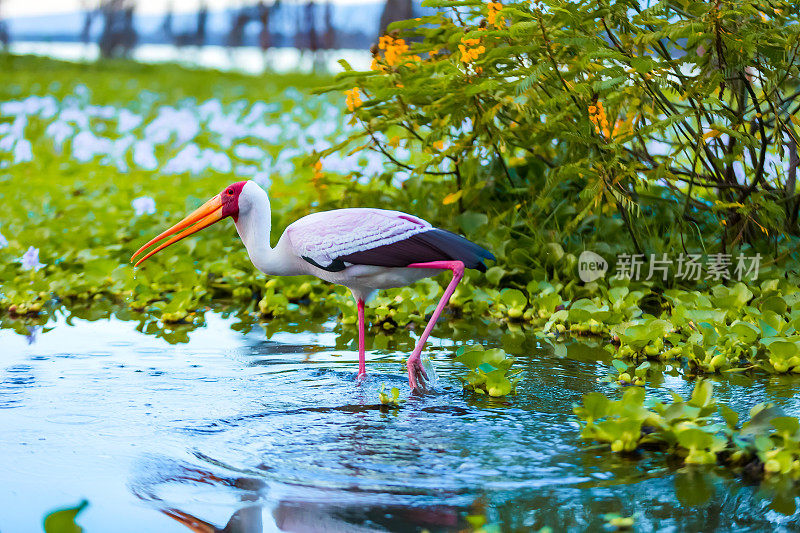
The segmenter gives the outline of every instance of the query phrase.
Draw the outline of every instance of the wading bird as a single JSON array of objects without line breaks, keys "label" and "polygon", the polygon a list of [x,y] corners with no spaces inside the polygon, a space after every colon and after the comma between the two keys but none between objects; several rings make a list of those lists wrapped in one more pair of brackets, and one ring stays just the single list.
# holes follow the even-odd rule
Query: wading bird
[{"label": "wading bird", "polygon": [[132,257],[131,262],[151,246],[170,237],[137,260],[136,266],[166,247],[229,216],[233,218],[238,233],[247,250],[250,260],[257,269],[268,275],[312,275],[326,281],[348,287],[357,301],[359,340],[359,377],[365,376],[364,319],[364,302],[373,292],[382,289],[406,286],[420,279],[433,276],[444,270],[452,270],[453,277],[407,362],[409,384],[412,389],[418,387],[417,378],[427,379],[421,363],[422,350],[432,329],[463,275],[465,267],[486,271],[483,259],[496,259],[490,252],[458,235],[435,227],[420,218],[396,211],[367,208],[353,208],[333,210],[307,215],[288,226],[274,248],[270,246],[271,210],[268,194],[253,181],[240,181],[230,185],[185,218],[141,247]]}]

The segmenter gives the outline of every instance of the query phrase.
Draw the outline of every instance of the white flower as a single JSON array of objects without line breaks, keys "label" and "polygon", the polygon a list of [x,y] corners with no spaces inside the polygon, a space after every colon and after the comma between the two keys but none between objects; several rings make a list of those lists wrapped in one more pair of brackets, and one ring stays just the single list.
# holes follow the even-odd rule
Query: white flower
[{"label": "white flower", "polygon": [[0,248],[4,248],[4,247],[8,246],[8,242],[6,238],[0,232]]},{"label": "white flower", "polygon": [[73,136],[75,132],[73,127],[65,121],[60,120],[56,120],[49,125],[44,133],[52,138],[57,149],[60,151],[65,141]]},{"label": "white flower", "polygon": [[141,116],[123,108],[120,110],[118,118],[118,131],[122,133],[126,133],[132,130],[141,124],[142,120]]},{"label": "white flower", "polygon": [[239,144],[234,149],[234,154],[238,157],[242,159],[257,160],[263,159],[265,152],[259,147],[251,145],[243,144]]},{"label": "white flower", "polygon": [[39,262],[39,251],[36,247],[30,246],[21,259],[22,267],[23,270],[33,270],[37,271],[45,265]]},{"label": "white flower", "polygon": [[143,196],[135,199],[131,203],[133,208],[134,208],[136,216],[140,216],[144,214],[154,214],[156,211],[156,207],[155,202],[152,198],[147,196]]},{"label": "white flower", "polygon": [[155,170],[158,166],[158,161],[155,154],[153,145],[146,141],[139,141],[134,144],[133,156],[133,160],[138,166],[147,170]]},{"label": "white flower", "polygon": [[31,142],[26,139],[21,139],[16,142],[14,153],[14,162],[17,163],[25,162],[29,162],[33,160],[32,147]]}]

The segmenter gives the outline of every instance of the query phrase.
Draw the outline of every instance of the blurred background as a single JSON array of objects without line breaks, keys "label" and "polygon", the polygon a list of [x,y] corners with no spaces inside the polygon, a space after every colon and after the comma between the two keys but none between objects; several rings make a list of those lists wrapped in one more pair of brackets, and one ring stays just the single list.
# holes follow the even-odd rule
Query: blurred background
[{"label": "blurred background", "polygon": [[417,0],[52,0],[0,0],[0,46],[16,54],[31,54],[76,61],[91,61],[101,58],[124,57],[147,63],[176,62],[186,65],[254,73],[272,70],[328,71],[337,69],[336,61],[344,57],[355,69],[367,68],[370,60],[369,48],[390,22],[420,16],[424,11]]}]

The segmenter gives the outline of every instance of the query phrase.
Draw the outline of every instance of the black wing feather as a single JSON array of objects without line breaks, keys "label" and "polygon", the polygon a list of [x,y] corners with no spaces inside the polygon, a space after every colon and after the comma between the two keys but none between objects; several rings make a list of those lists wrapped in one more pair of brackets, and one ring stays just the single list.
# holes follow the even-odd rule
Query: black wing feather
[{"label": "black wing feather", "polygon": [[482,260],[488,259],[495,260],[494,255],[478,245],[457,234],[433,227],[431,230],[415,234],[405,239],[392,243],[338,257],[335,262],[341,261],[355,264],[391,267],[404,267],[414,263],[437,261],[462,261],[467,268],[473,268],[485,272],[486,267]]}]

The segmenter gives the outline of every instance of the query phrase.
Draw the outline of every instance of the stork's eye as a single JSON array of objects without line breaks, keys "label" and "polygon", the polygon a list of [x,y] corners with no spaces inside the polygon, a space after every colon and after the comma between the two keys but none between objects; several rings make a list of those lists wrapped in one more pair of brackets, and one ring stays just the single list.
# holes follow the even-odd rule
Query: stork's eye
[{"label": "stork's eye", "polygon": [[233,195],[234,192],[233,189],[230,188],[225,192],[229,195]]}]

